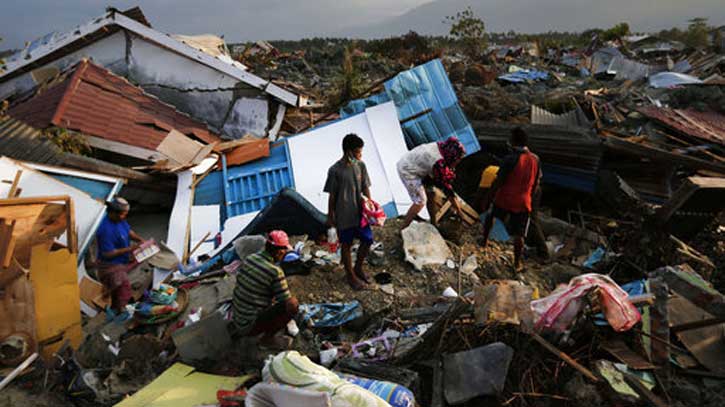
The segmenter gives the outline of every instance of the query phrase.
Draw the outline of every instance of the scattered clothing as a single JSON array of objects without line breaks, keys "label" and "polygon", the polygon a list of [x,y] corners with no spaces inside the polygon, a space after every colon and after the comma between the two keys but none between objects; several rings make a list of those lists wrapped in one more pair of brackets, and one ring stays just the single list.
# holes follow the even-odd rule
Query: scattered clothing
[{"label": "scattered clothing", "polygon": [[236,328],[242,331],[246,331],[254,324],[261,312],[270,307],[274,302],[278,304],[289,300],[291,296],[283,270],[275,264],[271,255],[264,250],[246,257],[241,268],[237,274],[237,279],[233,295],[233,320]]},{"label": "scattered clothing", "polygon": [[637,309],[628,299],[628,293],[621,288],[609,276],[591,273],[575,277],[569,282],[568,286],[561,286],[548,296],[531,302],[531,308],[538,316],[536,324],[536,330],[549,329],[558,332],[564,332],[573,322],[584,305],[583,298],[592,290],[599,287],[598,296],[601,307],[607,320],[614,330],[618,332],[627,331],[640,321],[641,316]]},{"label": "scattered clothing", "polygon": [[338,161],[329,168],[326,182],[323,191],[335,196],[335,216],[336,226],[338,230],[343,230],[355,227],[359,227],[362,215],[363,199],[362,201],[363,192],[371,185],[369,176],[365,164],[361,161],[350,162],[344,158]]}]

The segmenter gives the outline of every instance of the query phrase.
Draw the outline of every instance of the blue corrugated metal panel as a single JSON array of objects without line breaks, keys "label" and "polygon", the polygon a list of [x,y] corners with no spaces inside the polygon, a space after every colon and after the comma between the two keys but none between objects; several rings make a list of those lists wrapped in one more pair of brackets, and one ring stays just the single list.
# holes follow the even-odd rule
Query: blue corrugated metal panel
[{"label": "blue corrugated metal panel", "polygon": [[381,93],[372,95],[366,98],[354,100],[349,102],[348,105],[341,109],[341,118],[346,118],[357,114],[363,112],[367,108],[375,106],[379,104],[385,103],[391,100],[387,93],[383,92]]},{"label": "blue corrugated metal panel", "polygon": [[62,182],[87,193],[95,199],[105,202],[112,190],[115,184],[101,181],[53,173],[45,173],[48,175]]},{"label": "blue corrugated metal panel", "polygon": [[[460,107],[454,90],[440,60],[435,59],[398,75],[385,83],[385,92],[362,99],[350,102],[340,113],[343,118],[362,112],[368,107],[391,100],[395,103],[398,113],[398,118],[403,122],[403,129],[407,145],[409,149],[421,144],[442,140],[456,135],[465,146],[467,154],[473,154],[481,149],[474,132]],[[421,114],[421,116],[412,120],[407,119]]]},{"label": "blue corrugated metal panel", "polygon": [[294,187],[287,143],[283,141],[272,146],[270,150],[270,156],[244,165],[226,168],[226,171],[214,171],[202,180],[195,188],[195,194],[194,205],[221,205],[221,218],[224,222],[227,218],[261,210],[266,206],[279,191],[286,187]]},{"label": "blue corrugated metal panel", "polygon": [[597,177],[596,173],[584,171],[579,171],[573,168],[565,168],[554,165],[542,164],[543,177],[542,181],[547,184],[551,184],[588,193],[594,193],[596,189]]}]

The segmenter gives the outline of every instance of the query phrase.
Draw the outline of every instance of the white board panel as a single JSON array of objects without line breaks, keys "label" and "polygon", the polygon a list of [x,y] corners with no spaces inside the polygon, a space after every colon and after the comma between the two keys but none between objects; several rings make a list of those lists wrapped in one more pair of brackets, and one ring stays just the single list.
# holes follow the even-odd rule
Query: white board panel
[{"label": "white board panel", "polygon": [[[220,205],[204,205],[200,206],[191,206],[191,236],[190,245],[192,248],[199,242],[209,233],[209,235],[206,240],[213,239],[220,230]],[[213,242],[203,242],[192,255],[194,257],[209,253],[214,250],[214,246]]]},{"label": "white board panel", "polygon": [[389,102],[366,109],[367,118],[380,160],[384,168],[386,177],[399,214],[405,214],[412,203],[408,193],[397,172],[397,163],[404,154],[408,151],[400,124],[398,120],[397,111],[393,102]]},{"label": "white board panel", "polygon": [[176,254],[178,258],[182,258],[184,254],[184,250],[187,226],[190,221],[190,217],[192,201],[192,194],[191,187],[193,175],[190,169],[177,174],[177,187],[175,200],[170,217],[166,245]]},{"label": "white board panel", "polygon": [[295,189],[321,211],[327,213],[328,194],[322,191],[329,167],[342,157],[342,139],[349,133],[355,133],[364,140],[364,144],[362,160],[366,165],[371,182],[371,194],[373,199],[383,205],[393,202],[393,196],[389,187],[384,167],[380,159],[375,142],[373,138],[366,114],[363,113],[338,122],[333,123],[288,139],[292,167],[294,175]]}]

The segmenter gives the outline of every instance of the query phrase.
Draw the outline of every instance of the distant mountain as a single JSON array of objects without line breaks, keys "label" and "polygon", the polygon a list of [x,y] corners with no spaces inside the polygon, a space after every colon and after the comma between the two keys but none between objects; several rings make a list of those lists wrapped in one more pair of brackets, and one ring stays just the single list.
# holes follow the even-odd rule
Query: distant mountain
[{"label": "distant mountain", "polygon": [[665,0],[467,0],[436,0],[414,8],[402,15],[388,19],[376,24],[355,27],[331,34],[342,36],[368,38],[378,38],[402,34],[412,30],[421,34],[432,35],[446,34],[450,27],[443,23],[445,16],[453,15],[470,5],[474,11],[485,22],[487,31],[498,32],[506,32],[510,30],[532,33],[551,31],[581,31],[591,28],[607,28],[623,21],[628,22],[633,30],[640,31],[658,30],[675,26],[683,26],[691,17],[704,16],[710,18],[709,23],[716,26],[725,23],[725,9],[722,5],[722,0],[691,0],[685,1]]}]

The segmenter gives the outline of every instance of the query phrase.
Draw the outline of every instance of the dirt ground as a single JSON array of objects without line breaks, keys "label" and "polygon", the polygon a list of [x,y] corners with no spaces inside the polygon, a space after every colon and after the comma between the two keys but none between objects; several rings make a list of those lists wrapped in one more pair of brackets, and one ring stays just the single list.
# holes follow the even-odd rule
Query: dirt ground
[{"label": "dirt ground", "polygon": [[64,398],[64,395],[50,392],[35,394],[15,385],[12,385],[2,390],[0,394],[0,407],[19,407],[23,406],[46,407],[54,407],[75,406],[71,402]]},{"label": "dirt ground", "polygon": [[[384,253],[383,264],[378,266],[367,264],[365,270],[370,277],[382,272],[391,273],[394,291],[393,295],[383,292],[377,284],[372,283],[367,290],[355,291],[347,284],[342,266],[314,266],[310,275],[288,277],[291,292],[303,303],[340,302],[359,301],[367,313],[374,313],[388,308],[392,311],[432,304],[448,286],[460,293],[465,294],[473,290],[474,280],[464,275],[460,276],[459,289],[459,267],[470,255],[476,255],[479,268],[474,271],[481,281],[501,279],[518,279],[537,288],[542,292],[548,292],[558,283],[566,282],[572,277],[579,274],[579,270],[566,264],[554,263],[544,264],[535,258],[526,258],[526,272],[514,273],[512,266],[513,253],[511,244],[492,242],[485,250],[475,242],[480,236],[480,225],[469,226],[461,225],[458,221],[449,219],[443,221],[439,228],[453,254],[454,268],[442,265],[419,272],[404,260],[403,242],[400,232],[401,219],[389,219],[382,228],[374,228],[375,242],[382,242]],[[311,251],[323,248],[316,246]]]}]

